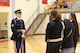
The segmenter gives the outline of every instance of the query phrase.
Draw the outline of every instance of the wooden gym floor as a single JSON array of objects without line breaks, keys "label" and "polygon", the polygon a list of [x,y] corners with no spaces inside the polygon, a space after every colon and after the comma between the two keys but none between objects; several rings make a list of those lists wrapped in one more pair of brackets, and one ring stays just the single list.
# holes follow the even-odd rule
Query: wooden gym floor
[{"label": "wooden gym floor", "polygon": [[[45,53],[46,48],[46,44],[44,40],[45,39],[45,35],[37,35],[33,36],[30,36],[26,37],[26,53]],[[0,53],[14,53],[14,48],[13,41],[9,40],[10,41],[0,41]],[[76,53],[80,53],[80,43],[78,43]]]}]

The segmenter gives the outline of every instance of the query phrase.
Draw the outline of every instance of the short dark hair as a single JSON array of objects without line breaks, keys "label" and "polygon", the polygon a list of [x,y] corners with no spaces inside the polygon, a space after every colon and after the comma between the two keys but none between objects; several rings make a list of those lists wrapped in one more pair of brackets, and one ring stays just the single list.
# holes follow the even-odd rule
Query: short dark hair
[{"label": "short dark hair", "polygon": [[51,15],[55,18],[58,13],[58,11],[56,10],[52,10],[51,13]]},{"label": "short dark hair", "polygon": [[61,20],[61,15],[62,14],[58,13],[55,18],[56,18],[56,22],[57,21]]}]

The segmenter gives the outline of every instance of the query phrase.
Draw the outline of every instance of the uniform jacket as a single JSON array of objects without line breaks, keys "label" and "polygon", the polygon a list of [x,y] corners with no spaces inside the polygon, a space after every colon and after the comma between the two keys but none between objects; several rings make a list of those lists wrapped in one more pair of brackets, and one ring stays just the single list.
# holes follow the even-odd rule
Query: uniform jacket
[{"label": "uniform jacket", "polygon": [[69,48],[74,47],[74,43],[73,39],[75,31],[74,33],[74,31],[75,29],[73,24],[67,19],[64,20],[65,25],[64,36],[62,47],[62,49],[67,48]]},{"label": "uniform jacket", "polygon": [[13,34],[12,35],[11,40],[15,40],[16,41],[21,40],[22,31],[21,33],[21,31],[17,31],[17,30],[22,29],[26,30],[25,29],[24,21],[22,19],[18,20],[17,18],[14,19],[12,19],[11,24],[11,29]]},{"label": "uniform jacket", "polygon": [[60,21],[55,22],[57,21],[55,20],[50,21],[47,25],[46,32],[46,36],[45,41],[47,42],[48,39],[54,39],[61,38],[61,32],[63,28],[63,27]]}]

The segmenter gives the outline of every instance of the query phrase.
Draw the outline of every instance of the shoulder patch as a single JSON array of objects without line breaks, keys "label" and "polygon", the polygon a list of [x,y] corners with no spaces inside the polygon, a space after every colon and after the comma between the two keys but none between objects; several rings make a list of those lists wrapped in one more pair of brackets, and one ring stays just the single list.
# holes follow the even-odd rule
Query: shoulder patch
[{"label": "shoulder patch", "polygon": [[13,27],[14,27],[14,24],[10,25]]}]

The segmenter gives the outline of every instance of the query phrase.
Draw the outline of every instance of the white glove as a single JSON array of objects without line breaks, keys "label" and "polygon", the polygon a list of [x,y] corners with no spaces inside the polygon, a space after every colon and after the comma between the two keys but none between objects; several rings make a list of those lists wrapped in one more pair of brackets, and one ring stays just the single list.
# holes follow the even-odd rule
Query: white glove
[{"label": "white glove", "polygon": [[24,40],[25,38],[25,30],[21,30],[22,32],[22,36],[21,36]]},{"label": "white glove", "polygon": [[25,35],[25,30],[21,30],[23,35],[24,33]]},{"label": "white glove", "polygon": [[25,39],[25,35],[23,33],[21,37],[24,39]]}]

